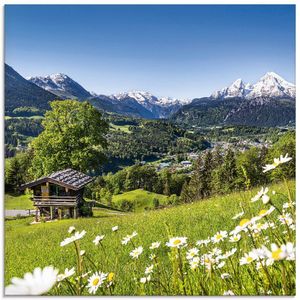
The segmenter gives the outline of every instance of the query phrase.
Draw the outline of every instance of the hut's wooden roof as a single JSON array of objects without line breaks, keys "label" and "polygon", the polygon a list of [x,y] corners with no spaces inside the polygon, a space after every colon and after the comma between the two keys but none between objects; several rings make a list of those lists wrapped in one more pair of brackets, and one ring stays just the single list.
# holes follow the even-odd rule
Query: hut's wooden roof
[{"label": "hut's wooden roof", "polygon": [[58,171],[53,173],[48,176],[42,177],[36,180],[22,185],[20,189],[24,189],[32,187],[41,184],[45,182],[49,182],[55,184],[66,187],[73,190],[79,190],[92,181],[93,181],[93,178],[81,172],[69,168],[64,170]]}]

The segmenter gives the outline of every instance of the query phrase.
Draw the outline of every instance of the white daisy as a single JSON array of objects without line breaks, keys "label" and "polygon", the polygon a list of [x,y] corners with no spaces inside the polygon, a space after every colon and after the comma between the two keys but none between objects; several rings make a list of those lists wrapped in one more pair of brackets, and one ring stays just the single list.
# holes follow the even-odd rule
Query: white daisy
[{"label": "white daisy", "polygon": [[146,276],[148,274],[151,274],[153,272],[154,266],[153,264],[151,265],[147,267],[146,267],[145,272]]},{"label": "white daisy", "polygon": [[245,253],[244,255],[245,256],[240,259],[240,265],[249,264],[256,260],[258,258],[256,252],[257,251],[252,251],[250,252],[248,253],[250,254]]},{"label": "white daisy", "polygon": [[73,242],[82,238],[86,233],[86,232],[84,229],[80,234],[78,230],[73,236],[67,238],[59,244],[61,245],[59,246],[64,246]]},{"label": "white daisy", "polygon": [[132,238],[136,236],[137,236],[137,232],[135,230],[131,235],[127,235],[126,238],[125,236],[121,242],[123,245],[127,245]]},{"label": "white daisy", "polygon": [[93,242],[96,246],[103,240],[105,235],[100,235],[102,236],[96,236],[94,240],[93,241]]},{"label": "white daisy", "polygon": [[91,294],[95,294],[99,287],[101,287],[105,280],[106,280],[108,273],[104,274],[106,273],[99,272],[95,272],[88,280],[88,286],[87,284],[88,292]]},{"label": "white daisy", "polygon": [[5,295],[41,295],[46,293],[56,284],[57,278],[58,270],[53,268],[52,266],[48,266],[43,269],[39,268],[35,268],[33,273],[26,273],[23,279],[15,277],[11,279],[11,284],[5,288]]},{"label": "white daisy", "polygon": [[140,246],[136,248],[130,252],[130,255],[133,259],[137,259],[139,256],[143,251],[143,247],[141,246]]},{"label": "white daisy", "polygon": [[196,269],[198,267],[200,262],[200,258],[197,256],[194,257],[189,261],[190,267],[192,270]]},{"label": "white daisy", "polygon": [[173,237],[175,238],[170,238],[169,242],[166,243],[166,244],[168,247],[179,248],[183,247],[187,245],[187,237]]},{"label": "white daisy", "polygon": [[263,171],[264,173],[274,169],[281,164],[288,162],[293,159],[290,156],[289,158],[287,153],[285,156],[281,155],[280,156],[279,158],[274,158],[274,160],[273,164],[267,164],[264,168],[263,166]]},{"label": "white daisy", "polygon": [[269,190],[268,188],[263,188],[262,186],[262,188],[255,196],[251,198],[251,202],[255,202],[261,199],[262,199],[262,200],[264,204],[268,203],[270,199],[268,195],[267,194]]},{"label": "white daisy", "polygon": [[229,239],[230,242],[237,242],[241,239],[241,235],[239,234],[235,234],[237,235],[232,235]]},{"label": "white daisy", "polygon": [[120,228],[118,226],[114,226],[113,228],[112,226],[112,231],[114,232],[118,230]]},{"label": "white daisy", "polygon": [[57,276],[57,280],[60,281],[64,280],[64,279],[69,277],[75,274],[75,269],[73,266],[73,268],[69,270],[70,269],[66,268],[63,274],[60,274]]},{"label": "white daisy", "polygon": [[189,249],[186,254],[186,258],[189,260],[198,255],[199,251],[199,249],[195,248],[191,248],[193,249]]},{"label": "white daisy", "polygon": [[153,242],[149,248],[152,249],[152,250],[160,247],[161,242]]},{"label": "white daisy", "polygon": [[74,226],[70,226],[68,230],[69,235],[70,234],[74,232],[75,231],[75,227]]},{"label": "white daisy", "polygon": [[222,294],[225,296],[234,296],[235,294],[230,290],[226,291]]},{"label": "white daisy", "polygon": [[218,232],[211,238],[212,242],[216,243],[220,243],[219,242],[224,240],[228,235],[227,231],[220,231]]},{"label": "white daisy", "polygon": [[149,276],[141,278],[140,281],[140,282],[144,284],[150,281],[151,280],[151,276],[149,274]]},{"label": "white daisy", "polygon": [[237,219],[244,215],[244,212],[243,211],[237,214],[233,217],[231,218],[234,219],[232,220]]}]

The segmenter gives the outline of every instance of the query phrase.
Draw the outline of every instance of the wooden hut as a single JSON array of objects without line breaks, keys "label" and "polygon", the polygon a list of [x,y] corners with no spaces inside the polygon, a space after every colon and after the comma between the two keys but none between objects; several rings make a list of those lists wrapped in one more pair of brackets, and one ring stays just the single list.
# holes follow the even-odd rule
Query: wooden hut
[{"label": "wooden hut", "polygon": [[69,168],[65,170],[55,172],[48,176],[43,177],[31,182],[25,184],[21,186],[22,191],[28,188],[33,191],[33,195],[31,199],[33,201],[36,208],[36,220],[38,219],[38,215],[48,216],[52,219],[59,217],[67,216],[75,218],[78,216],[80,206],[82,206],[84,202],[83,196],[84,186],[93,181],[93,178],[83,173]]}]

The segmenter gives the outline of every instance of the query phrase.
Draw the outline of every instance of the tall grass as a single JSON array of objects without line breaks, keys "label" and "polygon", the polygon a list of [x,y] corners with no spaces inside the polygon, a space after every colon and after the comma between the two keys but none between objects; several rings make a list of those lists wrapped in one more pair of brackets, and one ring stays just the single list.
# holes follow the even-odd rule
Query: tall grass
[{"label": "tall grass", "polygon": [[[271,186],[268,193],[271,201],[264,205],[261,200],[252,203],[250,199],[256,195],[258,189],[221,196],[195,203],[167,209],[120,216],[104,216],[100,218],[66,220],[29,226],[29,220],[8,221],[5,225],[5,258],[5,281],[7,285],[13,276],[20,276],[36,267],[55,266],[62,272],[67,268],[76,267],[76,273],[59,283],[49,293],[53,295],[89,294],[89,278],[96,271],[106,273],[107,277],[97,289],[96,294],[115,295],[210,295],[236,294],[241,295],[295,295],[295,263],[290,253],[281,259],[265,262],[269,259],[267,249],[271,250],[272,243],[280,246],[295,242],[294,213],[295,183],[291,180],[288,184],[290,197],[286,191],[286,185],[282,183]],[[277,207],[270,214],[248,225],[240,232],[241,238],[237,243],[230,242],[230,232],[235,229],[242,219],[250,219],[258,215],[263,210],[267,210],[272,206]],[[78,231],[87,230],[86,234],[83,238],[61,248],[60,242],[66,238],[69,226],[75,226]],[[186,242],[177,247],[170,247],[165,244],[173,237],[186,238]],[[225,231],[228,236],[215,243],[211,240],[219,231]],[[142,252],[135,260],[129,255],[138,246],[144,247]],[[241,265],[241,258],[248,253],[254,257],[254,261]],[[135,232],[139,233],[125,245],[121,243],[124,237]],[[75,246],[86,251],[81,260],[75,254]],[[104,235],[103,240],[96,246],[93,241],[97,235]],[[260,257],[256,257],[251,251],[264,247]],[[158,241],[162,244],[156,249],[149,249],[152,243]],[[190,254],[192,248],[196,248],[200,251],[192,259]],[[77,278],[87,272],[92,272],[80,279],[81,284],[79,288]],[[245,214],[238,219],[231,219],[243,210]],[[145,274],[146,267],[154,268],[152,272]],[[120,229],[113,232],[112,227],[117,225]],[[80,271],[77,264],[81,264]],[[231,256],[229,251],[234,252]]]}]

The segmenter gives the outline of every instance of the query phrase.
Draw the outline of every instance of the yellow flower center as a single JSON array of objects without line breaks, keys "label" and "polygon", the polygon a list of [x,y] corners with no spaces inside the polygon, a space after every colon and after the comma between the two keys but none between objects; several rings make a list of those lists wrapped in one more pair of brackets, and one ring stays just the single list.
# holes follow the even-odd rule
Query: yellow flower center
[{"label": "yellow flower center", "polygon": [[221,234],[217,234],[216,239],[219,240],[223,237],[222,236]]},{"label": "yellow flower center", "polygon": [[268,211],[264,209],[259,212],[259,216],[265,215],[264,214]]},{"label": "yellow flower center", "polygon": [[99,278],[95,278],[92,283],[92,285],[96,286],[99,282],[100,281]]},{"label": "yellow flower center", "polygon": [[108,281],[112,281],[115,275],[112,271],[111,273],[109,273],[108,277]]},{"label": "yellow flower center", "polygon": [[279,249],[276,250],[272,252],[272,258],[275,260],[280,260],[280,256],[283,251],[279,248]]},{"label": "yellow flower center", "polygon": [[248,263],[252,262],[253,260],[253,258],[249,256],[250,257],[246,257],[248,258],[246,259]]},{"label": "yellow flower center", "polygon": [[174,240],[173,244],[174,242],[174,245],[177,245],[181,243],[181,240],[179,239],[175,239],[177,240]]},{"label": "yellow flower center", "polygon": [[241,226],[242,226],[249,222],[251,220],[247,219],[242,219],[239,224]]}]

